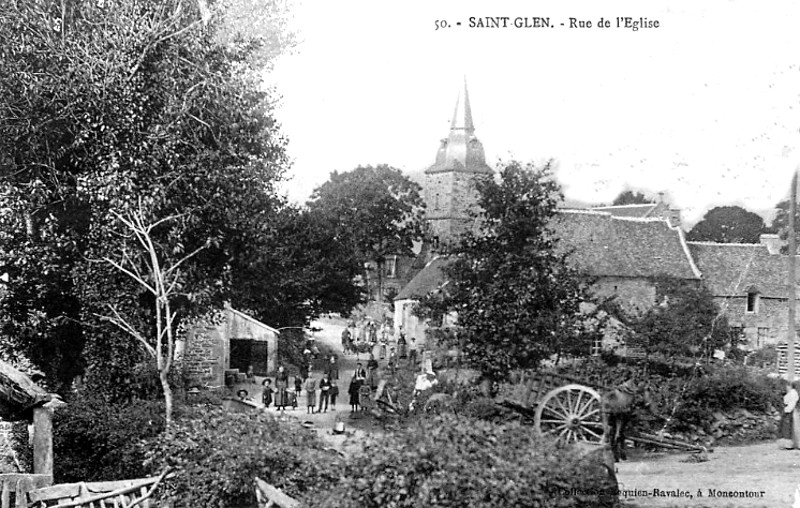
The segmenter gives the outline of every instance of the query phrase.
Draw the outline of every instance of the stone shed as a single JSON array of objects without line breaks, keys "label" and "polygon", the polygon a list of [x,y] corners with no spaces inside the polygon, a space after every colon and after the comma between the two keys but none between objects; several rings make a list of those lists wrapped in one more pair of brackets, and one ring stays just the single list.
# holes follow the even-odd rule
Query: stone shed
[{"label": "stone shed", "polygon": [[184,343],[177,346],[176,352],[181,359],[186,377],[194,384],[211,389],[222,388],[225,384],[226,371],[245,374],[251,365],[255,375],[265,376],[276,371],[277,349],[279,331],[227,305],[220,320],[207,320],[199,321],[188,329]]}]

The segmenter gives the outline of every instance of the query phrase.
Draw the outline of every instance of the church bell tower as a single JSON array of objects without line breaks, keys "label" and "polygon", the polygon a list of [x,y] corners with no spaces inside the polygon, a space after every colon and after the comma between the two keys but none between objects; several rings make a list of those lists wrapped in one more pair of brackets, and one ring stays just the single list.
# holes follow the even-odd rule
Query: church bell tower
[{"label": "church bell tower", "polygon": [[457,239],[462,233],[473,227],[474,219],[470,217],[470,211],[476,209],[477,195],[473,182],[478,175],[491,175],[494,171],[486,164],[484,150],[482,145],[475,135],[470,103],[465,79],[463,92],[458,95],[448,137],[441,140],[435,163],[425,170],[424,198],[426,205],[426,219],[434,248]]}]

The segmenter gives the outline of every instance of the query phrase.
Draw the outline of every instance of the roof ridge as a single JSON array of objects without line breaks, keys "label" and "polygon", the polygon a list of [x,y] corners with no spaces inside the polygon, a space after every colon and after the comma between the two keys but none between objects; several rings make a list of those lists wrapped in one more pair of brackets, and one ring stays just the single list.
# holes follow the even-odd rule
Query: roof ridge
[{"label": "roof ridge", "polygon": [[609,212],[603,212],[597,211],[590,209],[568,208],[559,208],[555,211],[558,213],[571,213],[575,214],[596,215],[600,216],[613,217]]},{"label": "roof ridge", "polygon": [[686,257],[689,262],[691,268],[696,277],[702,279],[703,277],[701,272],[696,264],[694,259],[689,248],[688,243],[685,238],[685,234],[681,228],[677,225],[673,226],[666,220],[664,220],[669,228],[674,231],[677,231],[679,237],[679,241]]},{"label": "roof ridge", "polygon": [[616,205],[604,205],[591,207],[591,209],[617,208],[622,208],[643,207],[647,206],[652,207],[656,206],[660,203],[647,203],[645,204],[638,204]]},{"label": "roof ridge", "polygon": [[759,243],[726,243],[706,241],[688,241],[687,239],[687,243],[693,245],[723,246],[736,247],[748,247],[767,248],[767,246],[763,244]]}]

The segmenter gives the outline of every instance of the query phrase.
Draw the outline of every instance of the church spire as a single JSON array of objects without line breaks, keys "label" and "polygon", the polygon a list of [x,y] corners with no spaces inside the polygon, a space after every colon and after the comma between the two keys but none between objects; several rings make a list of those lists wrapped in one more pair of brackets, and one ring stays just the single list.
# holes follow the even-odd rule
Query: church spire
[{"label": "church spire", "polygon": [[451,125],[451,130],[463,130],[470,134],[474,132],[474,127],[469,99],[466,77],[464,77],[463,101],[460,93],[458,97],[455,110]]}]

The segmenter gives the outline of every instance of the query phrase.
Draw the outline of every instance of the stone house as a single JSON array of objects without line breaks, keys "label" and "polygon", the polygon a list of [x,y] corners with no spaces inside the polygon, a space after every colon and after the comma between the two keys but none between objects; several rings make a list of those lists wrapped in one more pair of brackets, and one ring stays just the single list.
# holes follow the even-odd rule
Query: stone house
[{"label": "stone house", "polygon": [[[590,210],[565,210],[560,210],[553,220],[553,230],[560,239],[559,248],[569,253],[570,262],[592,281],[591,290],[596,299],[615,297],[626,311],[635,313],[644,311],[656,304],[656,292],[653,279],[663,276],[700,283],[701,273],[692,258],[682,230],[662,219],[649,219],[614,217],[609,213]],[[399,293],[395,300],[395,334],[402,326],[407,336],[424,337],[427,324],[412,314],[413,305],[425,294],[445,287],[446,281],[442,268],[447,261],[437,256]],[[607,337],[608,342],[614,341],[614,337]]]},{"label": "stone house", "polygon": [[227,305],[220,319],[199,321],[187,330],[185,341],[176,347],[176,354],[182,361],[185,376],[194,384],[213,389],[222,388],[226,384],[225,374],[245,374],[251,365],[255,375],[265,376],[276,371],[277,349],[279,331]]},{"label": "stone house", "polygon": [[725,244],[705,242],[689,242],[690,251],[702,273],[706,284],[726,316],[733,331],[745,339],[745,346],[754,349],[786,340],[788,328],[788,294],[786,280],[788,256],[774,253],[767,244]]}]

